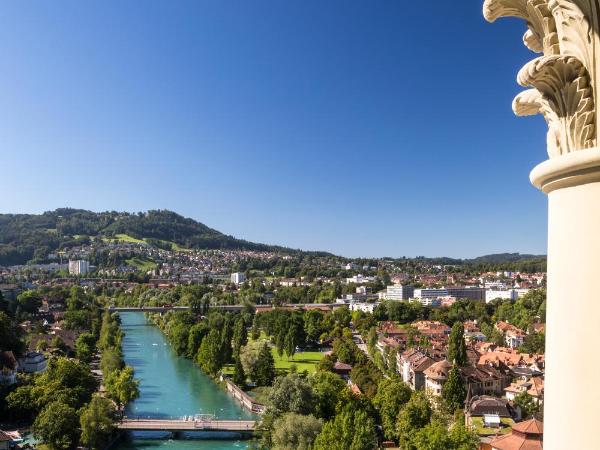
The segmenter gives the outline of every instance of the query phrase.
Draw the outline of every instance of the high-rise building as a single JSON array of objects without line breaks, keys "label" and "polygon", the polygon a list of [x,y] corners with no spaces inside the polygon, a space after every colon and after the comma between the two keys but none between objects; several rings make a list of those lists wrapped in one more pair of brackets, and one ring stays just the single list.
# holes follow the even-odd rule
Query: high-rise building
[{"label": "high-rise building", "polygon": [[245,282],[246,281],[246,277],[244,273],[240,272],[234,272],[236,273],[232,273],[230,279],[232,284],[241,284]]},{"label": "high-rise building", "polygon": [[68,266],[69,274],[74,275],[86,275],[89,271],[89,261],[85,260],[69,260]]},{"label": "high-rise building", "polygon": [[407,300],[413,296],[414,292],[414,287],[406,285],[396,284],[395,285],[387,286],[385,298],[388,300],[392,300],[399,301]]}]

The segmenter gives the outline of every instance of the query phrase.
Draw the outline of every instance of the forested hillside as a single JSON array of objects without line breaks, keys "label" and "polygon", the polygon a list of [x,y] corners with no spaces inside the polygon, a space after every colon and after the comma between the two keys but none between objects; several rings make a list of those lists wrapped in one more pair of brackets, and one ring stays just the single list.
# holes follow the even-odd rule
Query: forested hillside
[{"label": "forested hillside", "polygon": [[97,213],[84,210],[63,208],[37,215],[33,214],[0,214],[0,265],[23,264],[30,261],[42,261],[51,252],[89,242],[91,238],[103,238],[108,239],[121,234],[127,235],[137,239],[145,239],[151,244],[159,244],[165,241],[187,248],[200,249],[238,249],[268,251],[294,251],[283,247],[260,244],[238,239],[224,234],[196,221],[166,210],[155,210],[142,213],[105,212]]}]

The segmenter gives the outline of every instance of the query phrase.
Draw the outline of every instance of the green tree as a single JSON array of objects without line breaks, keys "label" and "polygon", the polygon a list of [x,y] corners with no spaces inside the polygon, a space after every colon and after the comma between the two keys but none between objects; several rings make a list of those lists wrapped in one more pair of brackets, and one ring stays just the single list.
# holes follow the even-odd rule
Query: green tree
[{"label": "green tree", "polygon": [[462,322],[455,322],[450,333],[448,344],[448,360],[453,364],[459,367],[463,367],[468,364],[468,360],[464,338],[464,326]]},{"label": "green tree", "polygon": [[233,354],[236,355],[238,354],[243,346],[247,344],[248,339],[247,338],[247,331],[244,319],[240,316],[236,321],[234,325],[232,342],[233,350]]},{"label": "green tree", "polygon": [[267,343],[265,342],[260,349],[254,370],[251,376],[258,386],[267,386],[271,385],[275,377],[275,366],[274,359],[271,353],[271,351]]},{"label": "green tree", "polygon": [[90,362],[95,351],[96,347],[96,339],[94,335],[90,333],[82,333],[77,339],[75,343],[75,348],[77,357],[80,361],[85,362]]},{"label": "green tree", "polygon": [[432,414],[432,410],[428,399],[423,391],[415,391],[412,395],[409,401],[402,408],[398,416],[397,423],[397,431],[399,440],[402,448],[410,448],[411,436],[420,429],[426,426],[430,421]]},{"label": "green tree", "polygon": [[132,367],[126,366],[124,369],[115,371],[109,374],[106,380],[106,389],[109,396],[112,399],[116,402],[121,410],[122,410],[125,405],[139,396],[139,381],[134,378],[134,371]]},{"label": "green tree", "polygon": [[373,403],[380,415],[384,434],[387,439],[393,439],[397,436],[396,423],[401,408],[410,400],[412,391],[408,385],[397,378],[393,379],[389,379],[383,378],[379,383],[375,397],[373,399]]},{"label": "green tree", "polygon": [[202,322],[193,325],[189,330],[187,349],[187,357],[194,358],[197,354],[203,339],[208,333],[209,329],[204,322]]},{"label": "green tree", "polygon": [[347,383],[340,377],[333,373],[325,371],[318,371],[309,378],[309,382],[312,388],[315,399],[315,415],[320,418],[329,419],[335,415],[337,405],[344,391],[347,390]]},{"label": "green tree", "polygon": [[77,412],[74,408],[60,401],[54,401],[45,406],[35,420],[32,429],[34,436],[41,441],[54,449],[68,449],[77,441],[79,424]]},{"label": "green tree", "polygon": [[111,401],[96,394],[87,406],[82,409],[80,415],[81,441],[84,445],[93,449],[103,449],[109,441],[111,435],[115,429],[114,422],[114,408]]},{"label": "green tree", "polygon": [[466,398],[466,390],[465,383],[460,373],[458,366],[454,365],[449,372],[448,377],[443,386],[442,393],[442,397],[445,405],[449,412],[453,412],[464,407],[464,403]]},{"label": "green tree", "polygon": [[35,290],[27,290],[17,295],[17,304],[21,311],[31,314],[37,313],[42,304],[42,299],[39,291]]},{"label": "green tree", "polygon": [[302,415],[294,413],[287,413],[276,419],[273,425],[272,440],[272,450],[310,450],[315,439],[322,429],[323,425],[320,420],[311,415]]},{"label": "green tree", "polygon": [[372,418],[368,416],[366,412],[362,410],[356,410],[346,409],[336,415],[334,419],[328,422],[324,425],[322,430],[315,440],[313,447],[314,450],[369,450],[374,449],[377,443],[377,438],[375,430],[375,424]]},{"label": "green tree", "polygon": [[290,373],[285,376],[277,377],[272,387],[268,392],[267,397],[267,403],[273,412],[277,415],[287,412],[291,412],[301,414],[308,414],[312,412],[314,405],[314,395],[310,385],[307,380],[294,373]]},{"label": "green tree", "polygon": [[526,392],[521,392],[514,398],[514,402],[521,410],[523,418],[530,418],[532,417],[539,418],[540,406],[533,397]]},{"label": "green tree", "polygon": [[214,377],[222,367],[221,340],[221,333],[216,329],[212,329],[204,339],[203,339],[197,354],[196,360],[199,366],[208,374]]},{"label": "green tree", "polygon": [[233,383],[242,388],[246,385],[246,375],[242,364],[241,359],[238,355],[235,359],[234,371],[232,379]]}]

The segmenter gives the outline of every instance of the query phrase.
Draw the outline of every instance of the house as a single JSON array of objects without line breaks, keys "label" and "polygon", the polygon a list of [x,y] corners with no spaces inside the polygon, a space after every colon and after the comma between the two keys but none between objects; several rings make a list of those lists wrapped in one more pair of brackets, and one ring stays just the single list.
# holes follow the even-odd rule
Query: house
[{"label": "house", "polygon": [[513,450],[517,449],[538,450],[542,450],[543,446],[543,423],[536,419],[531,419],[514,425],[510,434],[497,437],[490,442],[489,445],[492,450]]},{"label": "house", "polygon": [[448,374],[452,366],[446,359],[433,363],[424,371],[425,379],[425,390],[429,393],[436,396],[441,395],[443,385],[448,378]]},{"label": "house", "polygon": [[512,419],[513,415],[513,410],[506,399],[491,397],[487,395],[477,395],[467,400],[465,410],[465,419],[468,425],[474,426],[476,417],[487,419],[489,424],[493,424],[497,422],[494,418],[505,419]]},{"label": "house", "polygon": [[349,377],[352,367],[350,364],[343,363],[339,361],[336,361],[333,367],[333,372],[345,378]]},{"label": "house", "polygon": [[1,430],[0,431],[0,450],[9,450],[11,447],[12,437],[7,433]]},{"label": "house", "polygon": [[518,395],[524,392],[528,394],[538,403],[543,402],[544,386],[544,379],[540,376],[533,377],[524,377],[514,382],[504,389],[506,398],[511,401]]},{"label": "house", "polygon": [[523,330],[507,322],[500,321],[495,325],[496,329],[503,333],[505,339],[506,345],[510,348],[515,348],[520,347],[523,343],[524,338],[526,334]]},{"label": "house", "polygon": [[425,388],[425,376],[424,371],[434,363],[435,361],[420,351],[415,349],[410,349],[397,355],[397,368],[404,382],[408,384],[413,390],[419,390]]},{"label": "house", "polygon": [[11,385],[16,383],[16,376],[18,367],[18,363],[12,351],[4,351],[0,353],[0,384]]},{"label": "house", "polygon": [[24,357],[19,360],[19,370],[26,373],[35,373],[40,372],[45,370],[47,365],[47,360],[43,354],[38,352],[28,352]]},{"label": "house", "polygon": [[473,395],[502,395],[504,392],[504,388],[510,384],[511,378],[508,373],[504,373],[494,367],[485,365],[477,365],[464,367],[460,369],[461,375],[465,381],[467,387]]}]

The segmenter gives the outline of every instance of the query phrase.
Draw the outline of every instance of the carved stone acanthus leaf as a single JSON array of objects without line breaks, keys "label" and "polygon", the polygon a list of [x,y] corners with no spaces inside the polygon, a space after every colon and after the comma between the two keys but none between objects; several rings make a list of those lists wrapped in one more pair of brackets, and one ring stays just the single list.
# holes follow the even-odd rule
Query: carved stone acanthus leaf
[{"label": "carved stone acanthus leaf", "polygon": [[574,151],[593,147],[598,144],[596,137],[600,118],[596,115],[594,94],[600,87],[596,69],[597,53],[600,49],[600,0],[485,0],[483,8],[484,17],[491,23],[501,17],[511,16],[525,19],[528,28],[523,37],[524,45],[534,52],[545,55],[526,64],[518,74],[518,81],[521,85],[534,88],[521,93],[513,100],[513,111],[520,116],[542,113],[549,127],[547,136],[549,157],[554,157]]},{"label": "carved stone acanthus leaf", "polygon": [[538,53],[542,51],[546,54],[559,54],[560,50],[558,36],[555,22],[551,12],[548,6],[548,0],[485,0],[483,8],[483,13],[486,20],[493,22],[501,17],[517,17],[526,20],[529,29],[524,38],[525,45],[533,51]]},{"label": "carved stone acanthus leaf", "polygon": [[517,115],[528,115],[539,112],[544,116],[549,128],[547,139],[549,156],[553,157],[573,151],[588,148],[595,146],[595,116],[594,101],[588,73],[582,62],[573,56],[543,56],[535,59],[524,66],[518,73],[517,80],[522,86],[532,86],[537,92],[529,90],[518,95],[513,102],[513,109]]}]

